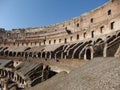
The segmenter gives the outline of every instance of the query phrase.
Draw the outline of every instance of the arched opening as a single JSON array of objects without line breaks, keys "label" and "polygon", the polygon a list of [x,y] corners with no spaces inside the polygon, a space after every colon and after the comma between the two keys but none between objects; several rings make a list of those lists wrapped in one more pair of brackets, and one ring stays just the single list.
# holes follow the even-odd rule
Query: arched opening
[{"label": "arched opening", "polygon": [[41,57],[41,53],[39,51],[38,56],[39,57]]},{"label": "arched opening", "polygon": [[13,52],[13,56],[15,57],[16,56],[16,52]]},{"label": "arched opening", "polygon": [[91,60],[91,51],[92,50],[88,49],[86,51],[86,59]]},{"label": "arched opening", "polygon": [[[55,57],[57,59],[61,59],[62,55],[62,52],[58,52],[60,51],[56,52]],[[66,55],[65,52],[64,55]],[[67,58],[65,57],[64,57],[65,59]]]},{"label": "arched opening", "polygon": [[30,52],[29,55],[29,57],[32,57],[32,52]]},{"label": "arched opening", "polygon": [[6,51],[5,54],[7,57],[9,52],[7,51]]},{"label": "arched opening", "polygon": [[28,57],[28,53],[26,51],[25,53],[25,57]]},{"label": "arched opening", "polygon": [[22,83],[22,77],[19,77],[19,82]]},{"label": "arched opening", "polygon": [[12,56],[12,52],[11,53],[10,51],[9,56]]},{"label": "arched opening", "polygon": [[24,80],[22,78],[22,84],[24,84]]},{"label": "arched opening", "polygon": [[18,57],[22,55],[21,54],[19,51],[17,54]]},{"label": "arched opening", "polygon": [[7,71],[5,69],[4,71],[4,76],[7,77],[8,75]]},{"label": "arched opening", "polygon": [[54,45],[56,42],[56,40],[54,40]]},{"label": "arched opening", "polygon": [[24,52],[22,52],[21,54],[22,58],[24,56]]},{"label": "arched opening", "polygon": [[14,77],[14,72],[11,72],[11,76],[13,80]]},{"label": "arched opening", "polygon": [[50,52],[47,52],[47,58],[50,58]]},{"label": "arched opening", "polygon": [[33,56],[34,58],[38,57],[37,53],[35,52],[33,52]]},{"label": "arched opening", "polygon": [[42,53],[42,58],[45,58],[45,52]]},{"label": "arched opening", "polygon": [[4,56],[4,52],[2,52],[4,51],[0,52],[0,55],[3,56]]},{"label": "arched opening", "polygon": [[8,71],[8,78],[12,79],[11,78],[11,73],[12,72]]}]

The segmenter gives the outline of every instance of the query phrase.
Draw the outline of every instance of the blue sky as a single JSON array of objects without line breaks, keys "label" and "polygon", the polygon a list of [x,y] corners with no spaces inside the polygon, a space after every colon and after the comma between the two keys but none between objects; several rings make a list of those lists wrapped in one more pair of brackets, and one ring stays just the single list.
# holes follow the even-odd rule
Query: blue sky
[{"label": "blue sky", "polygon": [[108,1],[109,0],[0,0],[0,28],[6,28],[4,29],[9,30],[15,28],[21,28],[34,27],[45,26],[53,24],[62,22],[81,15],[82,14],[96,8],[101,5]]}]

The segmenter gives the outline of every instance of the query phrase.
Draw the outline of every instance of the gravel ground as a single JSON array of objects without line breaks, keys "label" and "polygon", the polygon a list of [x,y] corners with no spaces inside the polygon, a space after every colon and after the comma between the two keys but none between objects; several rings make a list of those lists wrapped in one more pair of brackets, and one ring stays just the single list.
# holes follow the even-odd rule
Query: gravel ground
[{"label": "gravel ground", "polygon": [[94,58],[96,59],[92,60],[86,64],[81,67],[76,69],[72,71],[68,74],[61,74],[57,76],[57,75],[50,79],[29,89],[30,90],[120,90],[120,58]]}]

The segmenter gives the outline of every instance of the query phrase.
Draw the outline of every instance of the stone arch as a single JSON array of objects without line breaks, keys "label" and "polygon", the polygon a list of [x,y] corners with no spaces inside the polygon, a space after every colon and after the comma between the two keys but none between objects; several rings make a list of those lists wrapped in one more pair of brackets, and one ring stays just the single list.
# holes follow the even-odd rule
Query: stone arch
[{"label": "stone arch", "polygon": [[19,83],[23,82],[22,81],[22,77],[20,75],[19,77]]},{"label": "stone arch", "polygon": [[86,51],[86,59],[89,59],[90,61],[91,57],[91,51],[92,50],[88,49]]},{"label": "stone arch", "polygon": [[29,57],[33,57],[31,56],[33,55],[31,51],[29,54]]},{"label": "stone arch", "polygon": [[15,57],[16,56],[16,52],[13,52],[13,56]]},{"label": "stone arch", "polygon": [[84,57],[85,60],[89,60],[93,59],[93,47],[91,45],[90,47],[86,48],[85,52]]},{"label": "stone arch", "polygon": [[22,79],[23,78],[19,77],[19,82],[22,83]]},{"label": "stone arch", "polygon": [[14,78],[14,72],[11,72],[11,77]]},{"label": "stone arch", "polygon": [[4,56],[4,51],[1,51],[0,54],[2,56]]},{"label": "stone arch", "polygon": [[25,81],[22,79],[22,83],[23,85]]},{"label": "stone arch", "polygon": [[12,56],[12,51],[10,51],[9,54],[9,56]]},{"label": "stone arch", "polygon": [[55,59],[62,59],[62,58],[66,59],[67,57],[66,53],[65,53],[61,51],[57,51],[55,54]]},{"label": "stone arch", "polygon": [[5,54],[7,57],[9,53],[8,49],[6,52],[5,50]]},{"label": "stone arch", "polygon": [[24,52],[26,58],[27,57],[30,55],[26,52]]},{"label": "stone arch", "polygon": [[45,58],[45,52],[42,53],[42,58]]},{"label": "stone arch", "polygon": [[38,57],[41,57],[41,52],[39,52],[38,55]]},{"label": "stone arch", "polygon": [[13,78],[11,76],[11,72],[9,70],[8,72],[8,78]]},{"label": "stone arch", "polygon": [[51,51],[51,58],[55,58],[55,53]]},{"label": "stone arch", "polygon": [[5,69],[4,71],[4,76],[7,77],[8,75],[8,73]]},{"label": "stone arch", "polygon": [[15,82],[17,82],[17,74],[15,74],[14,77]]},{"label": "stone arch", "polygon": [[47,52],[47,58],[51,59],[50,58],[51,56],[50,52]]},{"label": "stone arch", "polygon": [[21,52],[18,52],[17,54],[17,58],[19,56],[21,56]]},{"label": "stone arch", "polygon": [[23,57],[24,56],[24,52],[21,52],[21,56]]},{"label": "stone arch", "polygon": [[34,58],[38,57],[38,56],[37,52],[33,52],[33,56]]},{"label": "stone arch", "polygon": [[[25,82],[24,84],[25,80],[23,79],[22,79],[20,75],[16,73],[15,74],[10,70],[11,71],[4,69],[0,69],[0,76],[5,79],[7,78],[9,81],[7,82],[13,82],[17,84],[15,85],[18,85],[23,88],[26,86],[24,86]],[[22,83],[23,86],[21,86]],[[20,81],[21,78],[21,83]],[[15,88],[15,90],[16,90],[16,89]]]}]

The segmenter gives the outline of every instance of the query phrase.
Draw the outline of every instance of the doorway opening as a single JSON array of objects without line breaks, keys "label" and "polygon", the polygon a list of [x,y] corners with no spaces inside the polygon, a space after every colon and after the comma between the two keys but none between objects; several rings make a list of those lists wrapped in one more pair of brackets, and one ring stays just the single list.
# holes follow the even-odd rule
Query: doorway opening
[{"label": "doorway opening", "polygon": [[89,49],[87,49],[86,54],[86,58],[87,60],[91,60],[91,50]]}]

